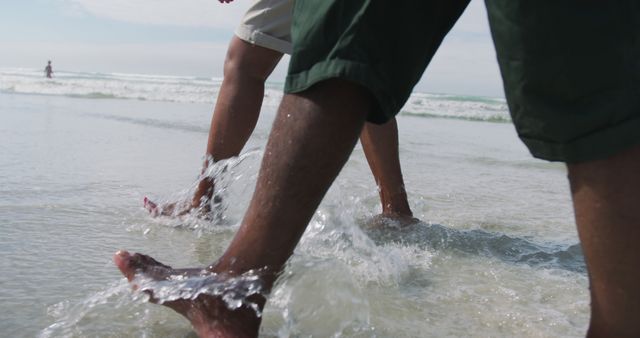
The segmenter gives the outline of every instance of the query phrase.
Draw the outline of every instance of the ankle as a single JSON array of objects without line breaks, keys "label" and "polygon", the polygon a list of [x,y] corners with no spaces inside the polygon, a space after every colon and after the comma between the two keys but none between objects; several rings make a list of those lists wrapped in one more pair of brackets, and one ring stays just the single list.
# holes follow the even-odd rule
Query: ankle
[{"label": "ankle", "polygon": [[383,201],[382,215],[391,217],[393,216],[410,217],[414,216],[410,208],[406,199],[396,200]]}]

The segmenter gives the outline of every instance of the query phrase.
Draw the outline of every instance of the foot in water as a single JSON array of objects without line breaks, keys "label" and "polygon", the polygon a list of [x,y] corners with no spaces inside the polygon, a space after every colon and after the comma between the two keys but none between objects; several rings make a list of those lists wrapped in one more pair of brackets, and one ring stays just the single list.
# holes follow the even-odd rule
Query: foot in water
[{"label": "foot in water", "polygon": [[[196,212],[196,216],[206,219],[212,220],[216,219],[215,215],[210,215],[213,209],[211,204],[206,199],[203,204],[198,204],[183,202],[174,202],[162,204],[159,204],[150,200],[146,195],[143,199],[143,206],[149,213],[151,217],[167,216],[168,217],[180,217],[189,214],[195,210]],[[222,200],[219,196],[214,196],[213,207],[220,211],[219,207],[222,201]]]},{"label": "foot in water", "polygon": [[152,217],[164,216],[173,217],[179,217],[188,214],[193,210],[197,210],[198,215],[205,217],[212,211],[210,200],[213,198],[213,204],[218,205],[222,202],[222,198],[218,195],[213,194],[214,185],[212,179],[202,179],[198,184],[192,199],[188,202],[186,201],[174,202],[162,204],[155,203],[145,196],[143,200],[143,207],[149,212]]},{"label": "foot in water", "polygon": [[[149,256],[136,253],[132,255],[126,251],[118,251],[113,258],[116,265],[122,273],[133,285],[134,290],[139,288],[150,296],[150,302],[169,307],[189,320],[197,334],[201,337],[257,337],[261,320],[255,308],[243,304],[235,309],[230,309],[226,302],[222,299],[226,294],[213,295],[201,293],[193,294],[192,289],[186,290],[174,290],[181,298],[163,301],[154,296],[153,286],[136,284],[139,279],[170,283],[174,280],[176,288],[185,285],[185,281],[190,278],[197,280],[198,286],[202,287],[203,281],[210,281],[211,284],[222,285],[233,277],[217,274],[210,268],[174,269],[157,261]],[[245,299],[261,311],[266,299],[260,294],[251,294]]]},{"label": "foot in water", "polygon": [[185,215],[189,213],[194,208],[191,204],[175,202],[173,203],[168,203],[160,205],[152,201],[146,196],[145,196],[143,200],[143,206],[149,213],[153,217],[163,216],[176,217]]},{"label": "foot in water", "polygon": [[412,216],[412,214],[385,213],[384,213],[377,215],[372,217],[364,222],[364,226],[367,228],[394,228],[398,229],[407,227],[420,222],[420,220]]}]

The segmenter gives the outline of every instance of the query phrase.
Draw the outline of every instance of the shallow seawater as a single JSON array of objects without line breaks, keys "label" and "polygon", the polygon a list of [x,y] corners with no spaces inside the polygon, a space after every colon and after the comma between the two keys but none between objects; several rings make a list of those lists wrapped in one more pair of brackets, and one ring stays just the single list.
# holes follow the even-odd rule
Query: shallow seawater
[{"label": "shallow seawater", "polygon": [[[359,145],[315,214],[300,243],[273,290],[263,314],[262,337],[431,337],[456,336],[583,337],[588,321],[588,285],[582,254],[577,240],[564,166],[532,159],[520,142],[510,124],[463,120],[399,116],[401,159],[411,207],[420,222],[404,228],[371,222],[380,209],[375,186]],[[147,303],[145,294],[133,292],[110,260],[116,249],[142,252],[175,267],[207,266],[222,253],[236,231],[254,187],[263,148],[276,107],[269,103],[242,157],[228,161],[224,170],[217,170],[222,201],[215,217],[151,218],[141,206],[144,195],[161,202],[187,199],[200,171],[210,117],[210,104],[72,98],[34,95],[0,94],[0,270],[0,303],[5,311],[0,322],[0,335],[10,337],[195,337],[187,321],[170,310]]]}]

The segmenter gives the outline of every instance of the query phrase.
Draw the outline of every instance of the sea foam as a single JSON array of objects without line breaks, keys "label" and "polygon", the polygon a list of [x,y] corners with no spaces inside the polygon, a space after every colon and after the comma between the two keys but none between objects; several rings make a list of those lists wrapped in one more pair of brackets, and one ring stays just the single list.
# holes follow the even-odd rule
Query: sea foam
[{"label": "sea foam", "polygon": [[[222,83],[222,78],[114,73],[95,73],[62,71],[56,72],[53,79],[46,79],[38,69],[0,69],[0,92],[24,94],[56,95],[92,99],[124,99],[213,104]],[[501,98],[494,98],[413,92],[401,111],[402,114],[424,117],[435,117],[497,122],[509,122],[510,118],[505,100]],[[281,100],[283,84],[268,82],[265,90],[264,105],[277,106]]]}]

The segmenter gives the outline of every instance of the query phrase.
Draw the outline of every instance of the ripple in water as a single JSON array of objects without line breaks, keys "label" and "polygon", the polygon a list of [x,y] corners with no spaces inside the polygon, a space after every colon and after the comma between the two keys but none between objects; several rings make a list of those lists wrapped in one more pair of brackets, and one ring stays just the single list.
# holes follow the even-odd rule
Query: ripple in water
[{"label": "ripple in water", "polygon": [[464,254],[479,255],[496,258],[506,262],[527,264],[533,267],[561,269],[586,274],[586,267],[580,244],[567,245],[553,244],[542,245],[525,239],[511,237],[503,234],[487,232],[480,230],[472,230],[462,231],[449,228],[442,225],[419,222],[406,227],[399,227],[391,222],[385,226],[365,227],[366,233],[379,245],[387,243],[397,243],[403,245],[414,245],[424,249],[438,251],[449,250]]}]

